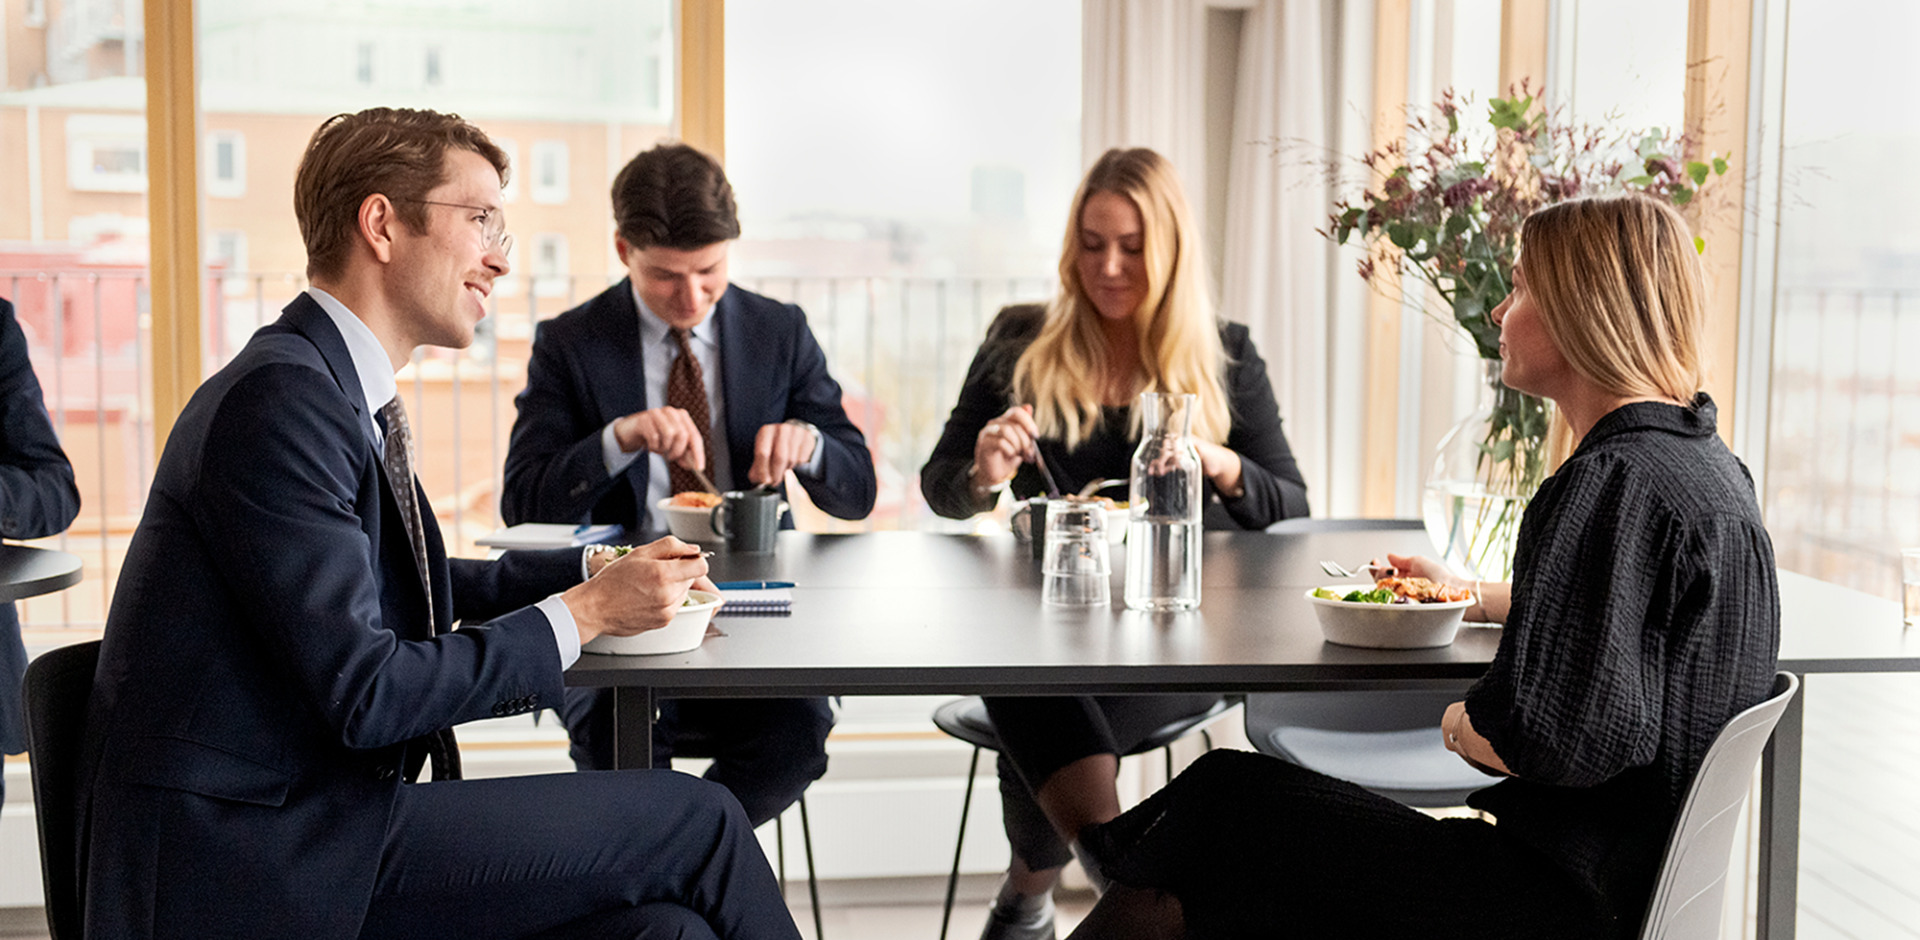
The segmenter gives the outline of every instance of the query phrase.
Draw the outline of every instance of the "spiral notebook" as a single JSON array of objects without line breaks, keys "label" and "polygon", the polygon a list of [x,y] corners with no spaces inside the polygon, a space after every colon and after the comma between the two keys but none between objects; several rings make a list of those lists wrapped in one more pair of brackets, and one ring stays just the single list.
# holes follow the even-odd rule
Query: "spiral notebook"
[{"label": "spiral notebook", "polygon": [[719,592],[725,602],[716,612],[716,616],[775,616],[791,614],[792,604],[792,587],[777,587],[775,588],[733,589],[724,588]]}]

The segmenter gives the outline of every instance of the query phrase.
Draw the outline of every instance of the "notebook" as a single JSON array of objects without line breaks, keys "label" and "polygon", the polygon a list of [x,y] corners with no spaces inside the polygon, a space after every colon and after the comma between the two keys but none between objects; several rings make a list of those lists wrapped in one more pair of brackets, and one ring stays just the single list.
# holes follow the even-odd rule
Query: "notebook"
[{"label": "notebook", "polygon": [[725,602],[716,612],[716,616],[774,616],[790,614],[792,603],[792,589],[787,587],[744,589],[723,589],[719,592]]}]

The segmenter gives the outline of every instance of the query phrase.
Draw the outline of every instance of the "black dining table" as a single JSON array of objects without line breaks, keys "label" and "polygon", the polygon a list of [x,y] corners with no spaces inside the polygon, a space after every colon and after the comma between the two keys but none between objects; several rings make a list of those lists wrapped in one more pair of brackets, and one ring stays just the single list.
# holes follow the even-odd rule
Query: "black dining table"
[{"label": "black dining table", "polygon": [[[779,616],[722,616],[699,649],[643,657],[585,654],[567,673],[568,685],[615,689],[616,766],[649,767],[655,701],[674,697],[780,697],[840,694],[1112,694],[1205,691],[1231,693],[1317,689],[1464,688],[1486,669],[1500,640],[1499,627],[1467,624],[1450,646],[1418,650],[1379,650],[1337,646],[1323,640],[1306,591],[1338,582],[1320,570],[1321,559],[1350,565],[1387,553],[1433,553],[1420,530],[1361,530],[1286,534],[1219,532],[1204,535],[1201,606],[1185,614],[1129,611],[1120,604],[1125,547],[1113,545],[1113,604],[1092,608],[1049,607],[1040,601],[1041,574],[1029,546],[1010,537],[893,532],[834,535],[783,532],[773,554],[718,554],[709,561],[714,581],[771,580],[794,582],[792,613]],[[1920,671],[1920,632],[1902,630],[1899,604],[1782,571],[1782,669],[1798,673]],[[1794,936],[1804,687],[1779,724],[1764,761],[1760,824],[1759,937],[1771,940]]]},{"label": "black dining table", "polygon": [[14,544],[0,544],[0,602],[11,602],[64,589],[78,583],[82,576],[82,560],[77,556],[68,552]]}]

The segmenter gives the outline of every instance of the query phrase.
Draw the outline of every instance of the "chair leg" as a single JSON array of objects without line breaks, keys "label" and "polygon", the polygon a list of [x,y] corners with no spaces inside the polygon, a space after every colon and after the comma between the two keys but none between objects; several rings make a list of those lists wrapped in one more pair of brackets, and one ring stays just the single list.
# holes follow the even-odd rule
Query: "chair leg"
[{"label": "chair leg", "polygon": [[785,861],[784,822],[784,811],[776,815],[776,856],[780,895],[783,901],[787,900],[788,882]]},{"label": "chair leg", "polygon": [[1173,759],[1170,742],[1163,750],[1165,773],[1165,781],[1171,782],[1173,775]]},{"label": "chair leg", "polygon": [[1200,734],[1203,740],[1203,752],[1209,752],[1213,749],[1213,745],[1209,731],[1204,728],[1200,730]]},{"label": "chair leg", "polygon": [[953,862],[946,890],[939,940],[946,940],[952,910],[954,905],[958,874],[964,842],[965,827],[967,823],[980,749],[977,745],[973,750],[966,781],[965,792]]},{"label": "chair leg", "polygon": [[823,917],[818,890],[815,863],[811,841],[809,816],[804,794],[798,800],[802,825],[803,843],[807,863],[809,892],[815,929],[815,940],[824,940]]}]

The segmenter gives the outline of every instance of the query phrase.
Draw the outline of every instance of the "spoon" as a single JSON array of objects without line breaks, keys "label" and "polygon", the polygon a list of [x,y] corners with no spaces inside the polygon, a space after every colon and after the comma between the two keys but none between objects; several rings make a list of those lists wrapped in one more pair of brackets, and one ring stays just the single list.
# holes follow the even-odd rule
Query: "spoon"
[{"label": "spoon", "polygon": [[711,479],[702,470],[686,467],[694,475],[696,479],[708,492],[719,495],[721,491],[716,487]]}]

